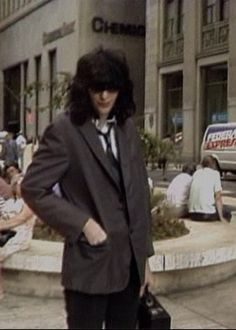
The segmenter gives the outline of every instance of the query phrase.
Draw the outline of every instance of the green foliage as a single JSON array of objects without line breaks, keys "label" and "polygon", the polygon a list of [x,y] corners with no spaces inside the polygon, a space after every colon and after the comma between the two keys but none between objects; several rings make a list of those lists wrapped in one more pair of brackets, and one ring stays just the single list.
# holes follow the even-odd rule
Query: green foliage
[{"label": "green foliage", "polygon": [[184,221],[177,218],[174,211],[173,207],[169,205],[165,198],[165,194],[159,192],[154,195],[153,194],[151,198],[152,214],[152,234],[154,240],[159,240],[179,237],[185,235],[189,233],[189,231],[186,227]]},{"label": "green foliage", "polygon": [[139,132],[141,140],[143,153],[146,164],[146,165],[151,164],[152,169],[154,169],[158,161],[158,146],[159,142],[158,138],[154,136],[151,133],[147,132],[143,131],[145,130],[140,129]]},{"label": "green foliage", "polygon": [[142,129],[139,129],[139,133],[142,145],[143,154],[145,159],[146,165],[150,165],[152,170],[158,167],[158,163],[160,159],[164,157],[168,160],[174,160],[175,158],[176,152],[174,143],[170,140],[166,139],[161,139],[146,131]]},{"label": "green foliage", "polygon": [[57,73],[57,77],[53,82],[51,85],[48,81],[34,82],[28,85],[25,89],[23,93],[23,97],[24,95],[30,99],[34,97],[35,97],[36,93],[40,92],[45,91],[49,92],[50,90],[52,93],[52,97],[51,102],[42,107],[39,107],[39,111],[43,112],[44,111],[50,108],[54,109],[58,109],[62,108],[65,104],[66,100],[66,96],[68,88],[71,82],[72,78],[71,74],[68,72],[63,72],[63,71]]},{"label": "green foliage", "polygon": [[63,237],[56,231],[50,227],[45,223],[44,223],[39,220],[37,220],[34,228],[33,239],[47,240],[52,241],[57,241],[61,242],[64,241]]}]

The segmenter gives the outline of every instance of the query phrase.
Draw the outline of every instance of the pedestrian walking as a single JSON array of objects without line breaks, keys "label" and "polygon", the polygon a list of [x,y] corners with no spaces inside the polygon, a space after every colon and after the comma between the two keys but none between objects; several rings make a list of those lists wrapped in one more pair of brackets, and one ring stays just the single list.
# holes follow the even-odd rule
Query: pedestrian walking
[{"label": "pedestrian walking", "polygon": [[170,159],[173,159],[175,156],[175,151],[173,139],[172,139],[170,134],[167,134],[160,142],[159,149],[159,153],[158,158],[159,156],[158,163],[158,167],[163,170],[162,171],[163,180],[167,181],[166,173],[167,175],[167,170]]},{"label": "pedestrian walking", "polygon": [[22,171],[24,170],[24,154],[27,143],[27,141],[22,132],[23,131],[20,131],[17,136],[16,141],[18,157],[19,161],[19,165]]},{"label": "pedestrian walking", "polygon": [[[108,329],[135,329],[140,293],[146,284],[152,285],[152,275],[149,268],[148,259],[153,253],[153,249],[150,230],[149,188],[145,165],[141,155],[141,147],[138,134],[131,118],[135,111],[135,105],[133,99],[133,85],[130,79],[128,66],[125,57],[121,54],[112,50],[99,49],[85,55],[78,61],[77,70],[69,90],[67,107],[65,112],[59,115],[47,128],[24,178],[22,186],[22,194],[29,207],[44,221],[59,231],[65,238],[65,245],[62,274],[62,283],[64,287],[68,327],[82,329],[102,329],[103,325]],[[59,184],[61,197],[52,190],[56,183]]]}]

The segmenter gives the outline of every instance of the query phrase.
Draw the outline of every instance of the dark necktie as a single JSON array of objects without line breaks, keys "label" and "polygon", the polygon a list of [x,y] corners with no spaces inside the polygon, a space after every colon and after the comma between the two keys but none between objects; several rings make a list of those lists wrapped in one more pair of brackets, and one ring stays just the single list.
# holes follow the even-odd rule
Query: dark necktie
[{"label": "dark necktie", "polygon": [[109,125],[108,131],[105,133],[104,133],[98,129],[97,130],[98,134],[103,137],[106,144],[106,154],[109,161],[111,165],[113,175],[119,185],[120,185],[121,178],[120,173],[120,167],[119,162],[114,155],[111,144],[111,130],[113,126],[111,125]]},{"label": "dark necktie", "polygon": [[129,222],[129,218],[127,208],[125,196],[125,190],[123,182],[122,177],[121,169],[119,161],[114,155],[111,144],[111,130],[114,126],[110,124],[109,127],[108,131],[105,133],[101,132],[98,128],[97,130],[98,134],[103,137],[107,147],[106,152],[106,154],[111,165],[111,169],[113,177],[117,183],[120,189],[119,188],[120,194],[120,202],[121,200],[124,206],[124,211],[126,215],[127,222]]}]

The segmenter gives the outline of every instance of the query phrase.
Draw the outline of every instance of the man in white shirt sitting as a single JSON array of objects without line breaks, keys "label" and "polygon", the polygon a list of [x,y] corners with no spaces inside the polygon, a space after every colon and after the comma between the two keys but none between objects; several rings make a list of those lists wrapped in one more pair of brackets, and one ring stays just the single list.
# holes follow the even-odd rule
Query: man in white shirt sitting
[{"label": "man in white shirt sitting", "polygon": [[222,195],[222,187],[221,183],[220,174],[216,169],[216,162],[213,156],[209,155],[204,157],[201,163],[202,168],[199,169],[194,173],[190,191],[189,206],[189,213],[192,220],[203,221],[215,220],[219,220],[225,222],[230,221],[231,217],[231,212],[224,206],[223,208]]},{"label": "man in white shirt sitting", "polygon": [[174,178],[170,184],[167,190],[167,199],[171,204],[175,206],[175,213],[177,217],[186,217],[188,214],[188,204],[190,188],[192,180],[192,176],[196,169],[196,166],[193,164],[185,164],[182,169],[182,173],[181,173]]}]

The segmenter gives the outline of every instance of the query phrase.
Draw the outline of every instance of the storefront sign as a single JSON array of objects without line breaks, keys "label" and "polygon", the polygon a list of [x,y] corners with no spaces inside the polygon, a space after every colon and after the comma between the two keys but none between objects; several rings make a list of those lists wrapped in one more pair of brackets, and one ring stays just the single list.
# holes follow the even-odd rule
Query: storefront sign
[{"label": "storefront sign", "polygon": [[126,23],[112,22],[107,21],[100,17],[94,17],[92,20],[92,30],[97,33],[103,33],[107,34],[109,33],[115,35],[119,35],[144,37],[145,35],[145,26],[143,25],[139,25]]},{"label": "storefront sign", "polygon": [[65,36],[70,34],[74,32],[75,21],[74,21],[70,23],[63,23],[63,25],[59,28],[48,33],[43,33],[43,45],[45,45]]}]

